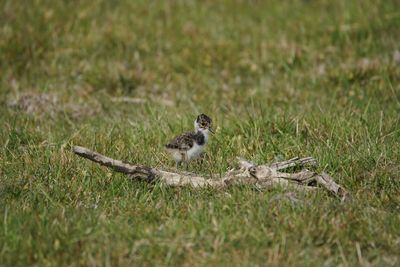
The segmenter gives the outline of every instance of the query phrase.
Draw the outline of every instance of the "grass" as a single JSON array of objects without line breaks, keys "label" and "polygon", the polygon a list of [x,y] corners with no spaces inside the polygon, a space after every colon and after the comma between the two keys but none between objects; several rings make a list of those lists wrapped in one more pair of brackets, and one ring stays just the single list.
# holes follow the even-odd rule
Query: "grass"
[{"label": "grass", "polygon": [[[133,265],[238,266],[398,266],[400,262],[400,54],[400,5],[396,0],[334,1],[130,1],[23,1],[2,0],[0,22],[0,256],[0,266],[129,266]],[[192,128],[192,121],[200,111],[212,116],[217,130],[207,149],[211,159],[203,166],[192,164],[191,170],[203,174],[224,173],[233,163],[237,155],[260,163],[296,156],[314,156],[320,163],[319,169],[327,171],[353,195],[353,201],[344,203],[323,191],[306,195],[298,193],[301,205],[273,198],[283,192],[279,189],[260,192],[250,187],[237,187],[226,190],[171,189],[158,184],[153,186],[129,180],[123,176],[79,158],[71,153],[71,145],[82,145],[119,159],[169,169],[174,165],[163,150],[163,144],[174,135]],[[145,99],[143,104],[116,103],[111,99],[123,96]]]}]

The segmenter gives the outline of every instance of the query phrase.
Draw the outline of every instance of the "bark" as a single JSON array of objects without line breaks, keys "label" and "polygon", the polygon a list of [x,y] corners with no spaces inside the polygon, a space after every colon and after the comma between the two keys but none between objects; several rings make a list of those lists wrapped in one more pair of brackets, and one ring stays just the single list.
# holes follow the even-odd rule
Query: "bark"
[{"label": "bark", "polygon": [[316,185],[320,185],[334,195],[344,199],[348,195],[347,191],[333,180],[331,176],[324,172],[320,174],[314,172],[306,169],[293,173],[283,172],[281,171],[293,167],[310,165],[311,166],[316,165],[316,160],[311,157],[301,158],[295,158],[285,161],[277,162],[270,164],[257,165],[244,159],[238,159],[238,168],[230,170],[219,179],[212,179],[186,172],[173,172],[145,166],[128,163],[107,157],[89,149],[79,146],[74,146],[73,150],[75,154],[112,169],[115,171],[126,174],[133,179],[139,179],[150,182],[159,181],[169,186],[191,186],[195,188],[202,188],[207,187],[218,188],[222,188],[233,185],[254,185],[262,189],[275,186],[279,186],[302,190],[313,190],[317,188]]}]

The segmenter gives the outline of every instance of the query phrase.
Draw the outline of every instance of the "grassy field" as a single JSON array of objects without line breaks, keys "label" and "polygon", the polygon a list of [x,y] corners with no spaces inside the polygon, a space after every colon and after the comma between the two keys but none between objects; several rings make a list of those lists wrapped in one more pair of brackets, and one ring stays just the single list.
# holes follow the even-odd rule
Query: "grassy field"
[{"label": "grassy field", "polygon": [[[0,266],[130,266],[134,265],[237,266],[400,266],[400,4],[397,0],[279,1],[105,1],[0,0]],[[216,131],[207,148],[209,158],[205,164],[192,163],[190,170],[201,174],[224,173],[241,156],[259,163],[297,156],[314,156],[319,162],[318,171],[325,170],[353,195],[352,201],[344,203],[322,190],[312,194],[295,193],[300,202],[294,203],[279,197],[284,193],[280,188],[261,192],[251,187],[233,187],[227,190],[174,189],[129,180],[124,176],[77,157],[71,151],[72,145],[82,145],[118,159],[167,169],[175,167],[164,151],[162,145],[179,132],[192,129],[195,116],[202,111],[213,118]],[[117,102],[122,97],[135,98],[138,103]]]}]

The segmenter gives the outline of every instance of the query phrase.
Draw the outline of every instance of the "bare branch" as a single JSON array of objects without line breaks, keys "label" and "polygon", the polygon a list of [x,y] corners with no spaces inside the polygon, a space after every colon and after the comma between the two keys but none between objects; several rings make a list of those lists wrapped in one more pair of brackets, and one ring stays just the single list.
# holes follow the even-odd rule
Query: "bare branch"
[{"label": "bare branch", "polygon": [[148,180],[152,180],[159,174],[155,169],[147,167],[141,166],[132,165],[128,163],[124,163],[124,162],[107,157],[96,152],[80,146],[74,146],[73,149],[74,153],[80,156],[100,164],[100,165],[112,168],[113,170],[135,177],[140,177]]},{"label": "bare branch", "polygon": [[181,174],[160,170],[153,168],[142,166],[134,165],[110,158],[88,149],[80,146],[74,146],[73,149],[74,153],[80,156],[90,160],[104,166],[111,168],[116,171],[126,174],[133,178],[137,178],[149,181],[152,181],[156,179],[162,181],[170,186],[182,186],[189,185],[195,187],[205,187],[210,186],[215,187],[219,187],[224,185],[223,181],[208,180],[202,177],[192,175],[188,174]]},{"label": "bare branch", "polygon": [[297,157],[286,161],[278,162],[267,165],[268,167],[273,168],[279,171],[284,169],[296,166],[312,165],[316,165],[317,163],[317,161],[313,158],[312,157],[300,158]]},{"label": "bare branch", "polygon": [[280,170],[298,165],[311,164],[315,164],[315,160],[311,157],[303,158],[296,158],[286,161],[279,162],[268,165],[268,164],[258,166],[253,163],[239,158],[239,169],[233,169],[229,171],[220,179],[210,179],[190,173],[183,172],[177,173],[139,165],[135,165],[110,158],[83,147],[78,146],[74,146],[73,150],[75,154],[107,167],[111,168],[116,171],[129,175],[131,178],[144,180],[149,182],[160,181],[169,186],[191,186],[195,188],[202,188],[206,187],[217,188],[222,188],[232,185],[253,185],[259,188],[269,188],[275,186],[286,187],[288,188],[307,191],[317,189],[310,184],[319,184],[334,194],[340,196],[344,196],[348,193],[342,187],[335,183],[327,173],[317,174],[306,169],[296,173],[287,173],[279,171]]},{"label": "bare branch", "polygon": [[316,176],[315,177],[316,181],[322,186],[335,195],[336,195],[343,198],[344,199],[348,197],[348,192],[342,187],[335,182],[333,180],[331,176],[324,172],[322,172],[322,173]]}]

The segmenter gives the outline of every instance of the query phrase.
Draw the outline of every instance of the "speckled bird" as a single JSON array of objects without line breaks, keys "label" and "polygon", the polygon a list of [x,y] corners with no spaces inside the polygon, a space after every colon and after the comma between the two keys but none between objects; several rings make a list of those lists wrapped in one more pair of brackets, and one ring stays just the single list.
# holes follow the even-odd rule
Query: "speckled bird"
[{"label": "speckled bird", "polygon": [[200,157],[203,152],[208,140],[210,133],[214,133],[212,129],[212,122],[211,118],[204,114],[200,114],[194,122],[195,132],[187,132],[177,136],[168,143],[165,147],[175,161],[177,167],[183,162],[185,163],[187,168],[189,162]]}]

